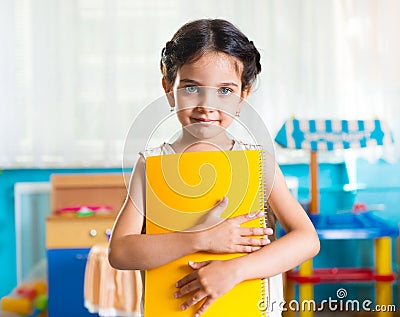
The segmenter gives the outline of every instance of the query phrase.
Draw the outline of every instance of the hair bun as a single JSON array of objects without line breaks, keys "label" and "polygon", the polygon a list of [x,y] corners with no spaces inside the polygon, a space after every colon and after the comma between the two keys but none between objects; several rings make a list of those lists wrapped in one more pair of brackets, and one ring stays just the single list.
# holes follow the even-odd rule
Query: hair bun
[{"label": "hair bun", "polygon": [[254,78],[261,70],[261,65],[260,61],[261,57],[259,52],[257,48],[255,46],[253,42],[254,41],[249,41],[250,49],[252,51],[254,60],[256,64],[257,71],[254,75]]}]

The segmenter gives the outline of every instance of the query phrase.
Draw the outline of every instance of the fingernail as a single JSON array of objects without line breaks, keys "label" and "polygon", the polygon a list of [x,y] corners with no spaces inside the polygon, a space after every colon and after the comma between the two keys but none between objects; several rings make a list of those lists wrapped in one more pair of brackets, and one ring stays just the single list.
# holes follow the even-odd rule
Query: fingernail
[{"label": "fingernail", "polygon": [[181,305],[181,310],[185,310],[186,306],[185,308],[185,305]]},{"label": "fingernail", "polygon": [[176,293],[174,293],[174,298],[178,298],[178,294]]},{"label": "fingernail", "polygon": [[193,265],[195,263],[192,261],[188,261],[189,266],[190,265]]}]

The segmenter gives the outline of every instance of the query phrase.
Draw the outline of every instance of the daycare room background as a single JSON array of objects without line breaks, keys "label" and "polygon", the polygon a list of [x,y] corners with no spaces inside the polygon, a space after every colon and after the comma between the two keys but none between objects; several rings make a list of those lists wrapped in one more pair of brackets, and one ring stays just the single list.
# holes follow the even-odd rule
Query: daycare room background
[{"label": "daycare room background", "polygon": [[[357,149],[317,150],[319,214],[352,216],[367,213],[387,225],[388,244],[384,250],[386,272],[350,281],[339,274],[334,282],[291,279],[294,298],[299,298],[302,284],[312,285],[312,295],[318,303],[330,297],[337,298],[339,288],[346,290],[346,298],[399,306],[399,248],[397,240],[400,217],[400,57],[400,2],[396,0],[327,0],[205,1],[159,0],[147,1],[131,0],[0,0],[0,298],[26,295],[32,287],[35,294],[29,298],[27,311],[21,312],[25,316],[33,316],[34,310],[46,313],[46,301],[53,295],[48,290],[48,273],[57,274],[57,262],[49,250],[55,248],[64,256],[65,252],[80,249],[79,253],[65,255],[80,259],[76,269],[65,273],[71,284],[72,297],[59,298],[57,305],[67,304],[73,316],[88,314],[83,299],[84,272],[88,253],[95,242],[82,243],[76,249],[68,235],[53,244],[46,235],[46,226],[56,210],[54,196],[65,183],[51,175],[121,174],[125,139],[132,122],[141,109],[163,95],[159,65],[161,49],[180,25],[196,18],[225,18],[240,28],[255,44],[261,53],[262,73],[254,88],[249,102],[261,116],[274,139],[286,120],[303,120],[313,124],[314,120],[342,120],[366,122],[382,122],[387,128],[384,132],[389,138],[388,144]],[[347,239],[322,239],[320,253],[311,264],[315,268],[334,268],[330,276],[342,268],[377,268],[377,236],[371,235],[360,239],[350,235]],[[290,149],[275,143],[275,154],[293,192],[306,209],[310,207],[312,178],[310,167],[310,151],[306,149]],[[124,183],[116,179],[101,178],[104,201],[81,201],[107,213],[108,201],[114,201],[113,212],[104,225],[108,230],[119,207],[118,201],[109,200],[114,194],[112,189]],[[78,195],[92,186],[94,179],[71,180]],[[0,316],[14,316],[15,310],[0,312]],[[79,205],[79,201],[66,200],[65,205]],[[61,221],[57,228],[66,228]],[[63,283],[62,279],[55,279],[55,283]],[[100,237],[91,230],[90,235]],[[29,281],[43,282],[35,285]]]}]

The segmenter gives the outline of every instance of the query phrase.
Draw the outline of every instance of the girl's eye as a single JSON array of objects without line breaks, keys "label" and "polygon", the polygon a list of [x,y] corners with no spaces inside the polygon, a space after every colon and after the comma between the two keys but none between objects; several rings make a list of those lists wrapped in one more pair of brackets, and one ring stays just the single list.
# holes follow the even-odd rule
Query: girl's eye
[{"label": "girl's eye", "polygon": [[199,92],[199,90],[198,86],[188,86],[184,87],[186,91],[187,92],[193,94],[191,93],[195,93]]},{"label": "girl's eye", "polygon": [[232,89],[225,87],[220,88],[218,89],[218,93],[222,95],[228,95],[232,93],[233,92]]}]

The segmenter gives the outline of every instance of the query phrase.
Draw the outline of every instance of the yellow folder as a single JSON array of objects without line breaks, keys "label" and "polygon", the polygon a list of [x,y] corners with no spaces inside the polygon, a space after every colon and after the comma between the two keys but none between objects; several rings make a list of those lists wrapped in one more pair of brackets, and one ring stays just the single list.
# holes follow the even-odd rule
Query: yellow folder
[{"label": "yellow folder", "polygon": [[[264,176],[263,152],[259,150],[190,152],[149,157],[146,160],[146,233],[150,234],[177,231],[184,231],[199,223],[209,209],[225,196],[228,196],[228,206],[221,217],[225,218],[258,211],[264,209]],[[193,271],[188,265],[188,261],[222,260],[245,255],[243,254],[214,254],[203,252],[198,252],[181,258],[160,267],[146,271],[144,307],[144,317],[185,317],[194,316],[196,311],[204,301],[184,311],[180,309],[181,304],[190,296],[177,299],[173,296],[177,289],[174,283]],[[265,299],[268,285],[266,280],[255,279],[241,283],[215,301],[203,315],[205,317],[256,317],[265,315],[265,311],[260,310],[260,303]],[[250,227],[266,226],[264,218],[258,218],[243,224]]]}]

